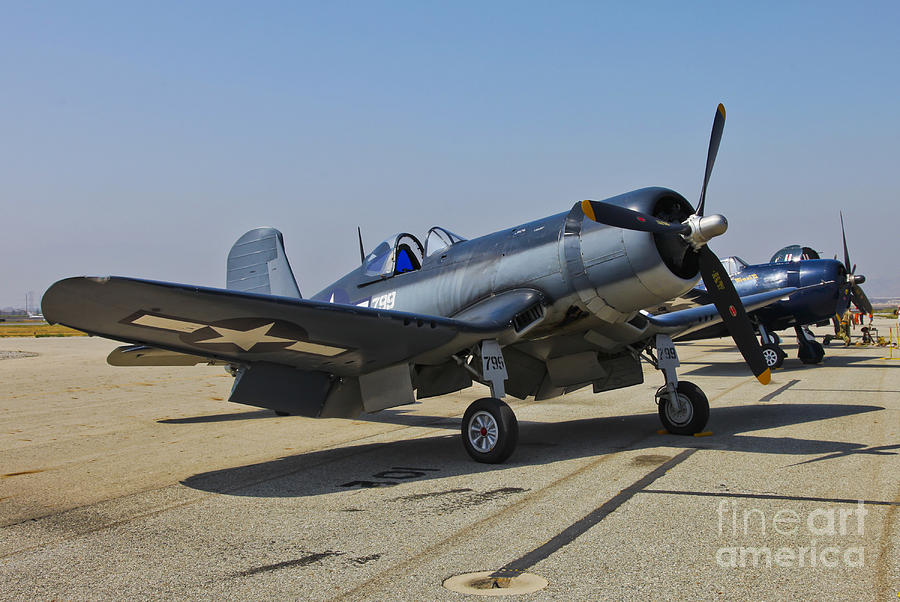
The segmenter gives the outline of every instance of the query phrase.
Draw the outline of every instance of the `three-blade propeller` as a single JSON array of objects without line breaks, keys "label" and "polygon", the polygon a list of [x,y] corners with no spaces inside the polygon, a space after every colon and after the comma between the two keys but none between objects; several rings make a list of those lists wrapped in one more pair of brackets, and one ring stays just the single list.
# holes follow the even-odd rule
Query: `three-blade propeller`
[{"label": "three-blade propeller", "polygon": [[586,216],[596,222],[620,228],[655,233],[679,234],[694,247],[691,252],[697,253],[700,273],[707,290],[725,325],[752,372],[762,384],[768,384],[771,377],[770,371],[763,357],[762,349],[756,338],[753,327],[729,276],[718,258],[706,244],[709,239],[724,232],[727,224],[722,216],[703,217],[707,187],[716,158],[725,123],[725,108],[719,103],[713,123],[704,179],[697,208],[694,214],[680,224],[673,224],[643,213],[608,203],[588,200],[582,202],[581,207]]},{"label": "three-blade propeller", "polygon": [[849,286],[850,298],[854,305],[866,314],[871,314],[873,311],[873,307],[867,296],[859,285],[865,282],[865,277],[862,275],[856,275],[856,264],[851,265],[844,227],[842,212],[840,213],[844,258],[844,265],[847,275],[847,282]]}]

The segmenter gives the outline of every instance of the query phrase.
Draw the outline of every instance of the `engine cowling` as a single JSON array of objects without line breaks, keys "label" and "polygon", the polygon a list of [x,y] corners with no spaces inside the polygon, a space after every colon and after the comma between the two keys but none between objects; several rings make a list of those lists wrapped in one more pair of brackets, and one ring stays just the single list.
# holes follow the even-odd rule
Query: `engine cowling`
[{"label": "engine cowling", "polygon": [[[654,234],[606,226],[586,218],[576,206],[567,218],[563,242],[567,275],[584,303],[591,312],[608,321],[624,321],[636,311],[683,294],[695,285],[699,276],[698,259],[690,244],[679,234]],[[678,193],[664,188],[645,188],[607,199],[603,202],[626,207],[671,223],[681,223],[694,213],[690,203]]]}]

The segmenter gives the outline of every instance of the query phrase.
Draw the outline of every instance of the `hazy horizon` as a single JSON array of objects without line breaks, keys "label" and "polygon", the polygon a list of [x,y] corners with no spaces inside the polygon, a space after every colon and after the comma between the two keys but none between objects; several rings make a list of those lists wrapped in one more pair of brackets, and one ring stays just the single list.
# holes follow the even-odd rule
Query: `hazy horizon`
[{"label": "hazy horizon", "polygon": [[715,106],[723,101],[729,116],[705,207],[728,218],[730,231],[710,244],[716,253],[759,264],[788,243],[809,244],[825,257],[842,256],[839,210],[843,210],[850,255],[870,297],[900,296],[896,241],[900,226],[895,178],[900,119],[897,114],[898,3],[631,4],[491,2],[177,3],[158,5],[47,2],[5,4],[0,29],[2,209],[6,227],[0,240],[0,307],[23,305],[28,290],[38,299],[53,281],[75,275],[119,275],[224,287],[226,253],[242,232],[262,224],[280,228],[302,293],[307,297],[359,264],[356,226],[361,225],[367,249],[397,231],[420,235],[436,224],[471,238],[566,210],[582,198],[601,199],[644,186],[668,186],[697,202]]}]

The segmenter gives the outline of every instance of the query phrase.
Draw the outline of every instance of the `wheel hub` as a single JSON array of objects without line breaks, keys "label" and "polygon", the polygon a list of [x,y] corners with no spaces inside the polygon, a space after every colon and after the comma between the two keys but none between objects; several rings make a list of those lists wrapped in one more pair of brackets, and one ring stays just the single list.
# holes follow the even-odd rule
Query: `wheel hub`
[{"label": "wheel hub", "polygon": [[693,417],[693,406],[690,401],[685,395],[678,393],[676,397],[677,401],[673,402],[671,397],[667,400],[665,408],[667,418],[672,424],[679,425],[689,424]]},{"label": "wheel hub", "polygon": [[469,442],[475,450],[481,453],[488,453],[496,446],[499,434],[499,428],[496,419],[488,412],[482,410],[474,414],[469,422],[468,433]]}]

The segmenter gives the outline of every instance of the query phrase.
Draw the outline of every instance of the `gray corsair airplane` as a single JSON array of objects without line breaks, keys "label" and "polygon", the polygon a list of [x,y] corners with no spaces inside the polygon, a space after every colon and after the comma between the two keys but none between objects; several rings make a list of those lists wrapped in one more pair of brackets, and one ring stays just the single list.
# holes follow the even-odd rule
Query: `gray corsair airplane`
[{"label": "gray corsair airplane", "polygon": [[[785,297],[793,288],[739,297],[720,262],[705,243],[728,228],[724,216],[703,216],[705,193],[724,125],[725,111],[720,104],[713,125],[705,176],[696,212],[682,195],[666,188],[644,188],[602,201],[577,202],[569,211],[469,240],[440,227],[430,228],[423,244],[408,232],[392,236],[362,258],[362,265],[308,299],[302,298],[285,254],[281,232],[271,228],[252,229],[239,239],[228,256],[226,290],[118,277],[76,277],[56,282],[44,295],[42,305],[47,320],[130,344],[112,351],[107,361],[117,366],[223,364],[236,377],[229,400],[309,417],[353,417],[464,389],[477,381],[491,386],[491,396],[471,403],[462,420],[462,442],[476,462],[500,463],[510,456],[518,440],[517,420],[503,397],[550,399],[590,385],[595,393],[643,383],[641,357],[663,373],[665,383],[656,394],[661,422],[671,433],[690,434],[703,430],[709,415],[708,399],[696,385],[676,379],[677,356],[670,338],[723,321],[756,377],[765,384],[771,378],[746,313]],[[714,303],[658,316],[639,311],[687,293],[701,275]]]}]

